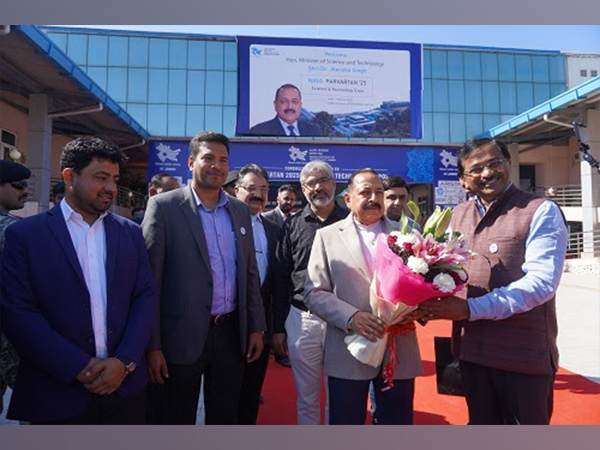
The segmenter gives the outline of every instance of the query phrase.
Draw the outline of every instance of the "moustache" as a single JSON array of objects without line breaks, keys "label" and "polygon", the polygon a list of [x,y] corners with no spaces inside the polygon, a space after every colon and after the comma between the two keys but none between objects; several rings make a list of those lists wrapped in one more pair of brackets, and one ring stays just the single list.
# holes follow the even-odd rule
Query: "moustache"
[{"label": "moustache", "polygon": [[364,209],[375,207],[379,209],[381,209],[381,205],[379,203],[375,202],[369,202],[365,204],[363,208]]},{"label": "moustache", "polygon": [[284,112],[285,113],[293,113],[295,114],[296,112],[297,111],[291,108],[287,108],[289,109],[285,109]]},{"label": "moustache", "polygon": [[264,200],[264,199],[260,197],[255,197],[255,196],[249,199],[251,200],[248,201],[254,201],[263,202]]}]

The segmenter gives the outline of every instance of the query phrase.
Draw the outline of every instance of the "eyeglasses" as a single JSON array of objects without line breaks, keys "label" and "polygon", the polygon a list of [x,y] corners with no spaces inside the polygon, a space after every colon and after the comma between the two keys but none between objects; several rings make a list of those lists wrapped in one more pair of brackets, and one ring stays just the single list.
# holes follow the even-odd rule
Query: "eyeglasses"
[{"label": "eyeglasses", "polygon": [[10,185],[14,188],[18,190],[23,190],[29,187],[27,181],[17,181],[15,182],[11,182]]},{"label": "eyeglasses", "polygon": [[465,175],[473,177],[477,177],[481,176],[486,168],[492,171],[496,171],[501,168],[502,168],[506,160],[502,158],[498,158],[490,161],[486,164],[481,166],[477,166],[473,167],[467,171],[464,172]]},{"label": "eyeglasses", "polygon": [[242,185],[237,186],[241,188],[242,188],[248,192],[248,193],[253,194],[257,192],[262,193],[260,194],[265,194],[268,192],[268,188],[266,187],[262,187],[256,188],[258,187],[246,187]]},{"label": "eyeglasses", "polygon": [[320,178],[305,182],[303,185],[304,186],[312,190],[318,185],[316,184],[322,185],[327,183],[331,181],[331,177],[325,176]]}]

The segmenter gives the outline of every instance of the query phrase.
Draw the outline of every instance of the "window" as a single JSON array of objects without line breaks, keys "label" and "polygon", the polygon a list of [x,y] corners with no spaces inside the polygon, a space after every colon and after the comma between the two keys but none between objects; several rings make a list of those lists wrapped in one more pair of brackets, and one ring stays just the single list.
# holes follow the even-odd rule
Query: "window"
[{"label": "window", "polygon": [[590,76],[593,77],[597,77],[598,75],[598,71],[596,70],[591,70],[590,72]]},{"label": "window", "polygon": [[580,72],[580,76],[583,77],[587,77],[587,70],[585,69],[581,69]]}]

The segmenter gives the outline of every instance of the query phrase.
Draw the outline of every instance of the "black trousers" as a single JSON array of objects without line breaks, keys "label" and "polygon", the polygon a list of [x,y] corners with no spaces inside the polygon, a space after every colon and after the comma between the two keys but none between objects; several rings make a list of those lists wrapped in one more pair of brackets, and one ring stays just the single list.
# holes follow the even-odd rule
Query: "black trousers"
[{"label": "black trousers", "polygon": [[155,411],[159,424],[170,424],[192,425],[196,423],[197,409],[202,379],[204,380],[205,423],[209,425],[226,424],[237,424],[237,415],[243,370],[243,356],[240,348],[239,329],[239,322],[236,317],[219,326],[211,324],[202,354],[196,362],[190,365],[182,365],[168,364],[169,376],[164,385],[160,399],[161,411]]},{"label": "black trousers", "polygon": [[238,424],[243,425],[255,425],[256,423],[259,410],[259,401],[264,380],[266,373],[270,355],[270,345],[265,343],[263,351],[259,359],[250,364],[246,363],[245,364],[238,411]]},{"label": "black trousers", "polygon": [[383,425],[413,425],[413,419],[414,379],[395,380],[392,388],[382,391],[385,386],[382,377],[378,376],[372,380],[351,380],[328,377],[329,403],[329,424],[334,425],[364,425],[366,420],[367,398],[371,381],[373,382],[376,404],[376,408],[374,424]]},{"label": "black trousers", "polygon": [[492,368],[461,360],[460,364],[461,372],[469,413],[469,424],[478,425],[506,424],[545,425],[549,424],[553,409],[553,386],[556,374],[535,375],[506,371]]},{"label": "black trousers", "polygon": [[[76,416],[61,420],[45,422],[32,422],[32,424],[39,425],[144,425],[147,423],[146,414],[146,390],[139,394],[131,397],[123,398],[115,393],[108,395],[98,395],[92,394],[91,399],[86,409],[80,414]],[[60,408],[59,404],[56,408]]]}]

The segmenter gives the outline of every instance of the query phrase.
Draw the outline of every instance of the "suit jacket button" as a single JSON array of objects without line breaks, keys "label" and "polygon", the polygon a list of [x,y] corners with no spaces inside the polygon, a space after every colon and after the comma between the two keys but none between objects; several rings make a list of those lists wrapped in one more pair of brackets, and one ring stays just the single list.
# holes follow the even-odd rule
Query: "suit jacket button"
[{"label": "suit jacket button", "polygon": [[89,343],[93,343],[94,342],[94,338],[89,338],[88,341]]}]

